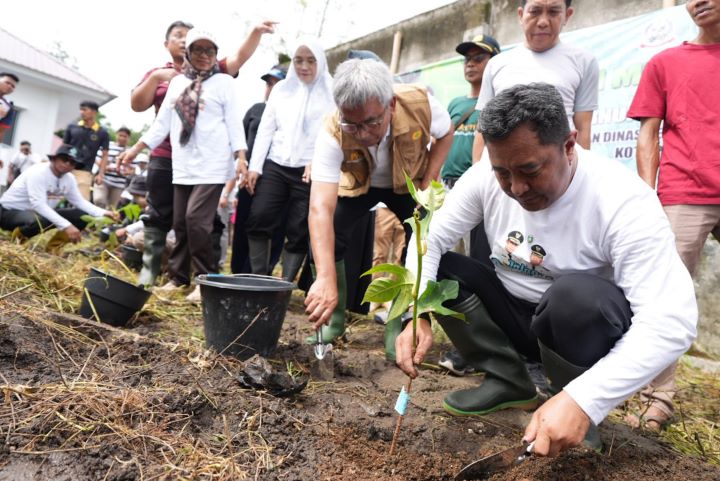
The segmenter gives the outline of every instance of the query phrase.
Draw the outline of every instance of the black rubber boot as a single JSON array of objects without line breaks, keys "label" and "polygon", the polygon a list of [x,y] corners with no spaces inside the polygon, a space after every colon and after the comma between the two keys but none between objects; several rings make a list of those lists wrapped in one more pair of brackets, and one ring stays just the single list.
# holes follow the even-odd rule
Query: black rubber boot
[{"label": "black rubber boot", "polygon": [[164,230],[154,227],[145,226],[144,229],[143,265],[138,280],[139,284],[145,286],[153,286],[160,273],[162,263],[162,259],[165,247],[167,234]]},{"label": "black rubber boot", "polygon": [[[347,287],[345,267],[345,263],[343,259],[342,261],[335,262],[338,292],[338,302],[332,314],[328,325],[322,325],[321,330],[323,343],[332,343],[338,338],[344,335],[345,329],[346,314],[345,314],[347,294]],[[317,336],[314,334],[305,339],[307,344],[315,344],[317,341]]]},{"label": "black rubber boot", "polygon": [[248,255],[252,272],[253,274],[264,275],[269,275],[269,262],[270,256],[271,240],[269,239],[248,238]]},{"label": "black rubber boot", "polygon": [[293,282],[304,261],[306,254],[304,253],[293,253],[283,250],[282,259],[282,279],[289,282]]},{"label": "black rubber boot", "polygon": [[[559,393],[566,385],[589,369],[589,368],[578,366],[569,362],[538,340],[541,357],[549,382],[549,390],[552,395]],[[603,444],[596,426],[592,421],[584,439],[583,445],[598,452],[603,451]]]},{"label": "black rubber boot", "polygon": [[485,415],[502,409],[515,408],[530,410],[537,407],[538,401],[536,389],[522,360],[503,331],[493,322],[479,298],[474,295],[450,308],[465,315],[465,321],[449,316],[439,316],[438,320],[452,342],[469,365],[473,366],[476,370],[485,372],[485,379],[479,387],[452,392],[445,397],[443,407],[451,414],[459,416]]}]

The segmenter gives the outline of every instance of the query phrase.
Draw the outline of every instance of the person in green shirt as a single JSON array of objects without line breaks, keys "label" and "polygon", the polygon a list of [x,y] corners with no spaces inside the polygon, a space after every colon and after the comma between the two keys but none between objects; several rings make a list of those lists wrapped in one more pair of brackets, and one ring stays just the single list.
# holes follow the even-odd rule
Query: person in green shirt
[{"label": "person in green shirt", "polygon": [[453,144],[441,172],[441,176],[447,188],[451,189],[457,180],[472,164],[472,145],[478,117],[478,113],[475,109],[481,86],[483,74],[489,59],[500,52],[500,47],[495,39],[487,35],[475,36],[471,41],[460,43],[455,50],[464,57],[464,78],[470,85],[470,91],[468,95],[456,97],[449,103],[448,110],[455,128]]}]

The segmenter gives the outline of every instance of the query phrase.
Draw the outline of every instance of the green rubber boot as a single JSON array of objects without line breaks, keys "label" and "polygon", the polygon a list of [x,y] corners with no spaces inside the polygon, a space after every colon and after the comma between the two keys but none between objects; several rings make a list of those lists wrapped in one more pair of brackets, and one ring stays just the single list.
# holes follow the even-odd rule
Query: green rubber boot
[{"label": "green rubber boot", "polygon": [[[344,335],[345,329],[345,323],[346,317],[345,313],[347,298],[347,285],[344,259],[335,263],[338,292],[338,302],[332,314],[328,325],[322,325],[321,330],[323,343],[332,343],[338,338]],[[315,344],[317,341],[317,336],[314,334],[305,339],[307,344]],[[315,267],[312,265],[313,277],[316,277]]]},{"label": "green rubber boot", "polygon": [[493,321],[478,297],[473,295],[460,303],[450,308],[465,315],[465,321],[449,316],[439,316],[438,320],[448,336],[468,364],[485,373],[485,378],[479,387],[452,392],[445,397],[443,404],[444,409],[454,416],[480,416],[504,409],[513,408],[528,410],[536,408],[538,404],[536,388],[529,375],[524,363],[505,334]]},{"label": "green rubber boot", "polygon": [[144,229],[144,237],[143,258],[142,256],[143,265],[138,278],[138,284],[145,286],[153,286],[160,273],[165,246],[167,233],[163,230],[156,227],[146,226]]},{"label": "green rubber boot", "polygon": [[[559,393],[566,385],[589,369],[585,367],[575,365],[566,360],[554,351],[547,347],[542,342],[538,341],[541,356],[548,379],[549,383],[549,390],[552,395]],[[591,422],[582,445],[601,453],[603,449],[603,443],[601,439],[596,425]]]}]

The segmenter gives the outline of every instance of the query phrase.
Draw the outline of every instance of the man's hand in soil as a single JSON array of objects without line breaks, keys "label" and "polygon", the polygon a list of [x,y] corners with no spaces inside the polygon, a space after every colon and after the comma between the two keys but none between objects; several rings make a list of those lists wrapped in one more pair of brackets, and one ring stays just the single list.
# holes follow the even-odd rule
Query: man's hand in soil
[{"label": "man's hand in soil", "polygon": [[419,365],[424,359],[433,342],[431,325],[429,321],[422,318],[418,318],[416,328],[417,346],[414,358],[412,354],[413,348],[413,332],[412,323],[409,323],[405,328],[398,336],[395,343],[396,349],[396,363],[400,368],[404,372],[411,378],[417,378],[418,372],[414,365]]},{"label": "man's hand in soil", "polygon": [[335,279],[331,279],[318,276],[309,289],[305,302],[306,309],[305,311],[309,317],[309,321],[314,323],[314,327],[317,331],[323,324],[327,324],[338,302],[337,283]]},{"label": "man's hand in soil", "polygon": [[106,210],[103,215],[106,217],[118,222],[121,220],[119,212],[112,211],[108,210]]},{"label": "man's hand in soil", "polygon": [[535,411],[530,422],[525,431],[523,440],[529,442],[535,441],[534,453],[541,456],[556,456],[561,452],[567,449],[578,445],[582,442],[591,422],[588,416],[566,391],[562,391],[546,402]]},{"label": "man's hand in soil", "polygon": [[70,225],[64,229],[65,233],[66,233],[68,238],[71,242],[75,243],[79,242],[81,238],[81,234],[77,227],[73,226],[75,225]]}]

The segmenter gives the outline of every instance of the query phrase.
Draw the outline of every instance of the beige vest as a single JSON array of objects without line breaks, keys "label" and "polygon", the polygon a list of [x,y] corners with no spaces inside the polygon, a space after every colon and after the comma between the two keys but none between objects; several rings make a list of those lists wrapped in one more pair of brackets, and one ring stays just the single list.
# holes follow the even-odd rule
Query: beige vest
[{"label": "beige vest", "polygon": [[[396,103],[391,123],[391,139],[393,191],[400,194],[408,192],[403,171],[416,181],[421,180],[427,168],[429,153],[427,147],[430,141],[431,110],[426,89],[418,85],[406,84],[395,84],[394,88]],[[367,193],[370,187],[370,175],[374,161],[367,148],[361,145],[350,135],[342,132],[339,124],[340,120],[339,111],[326,119],[326,129],[339,143],[343,152],[338,194],[341,197],[356,197]]]}]

